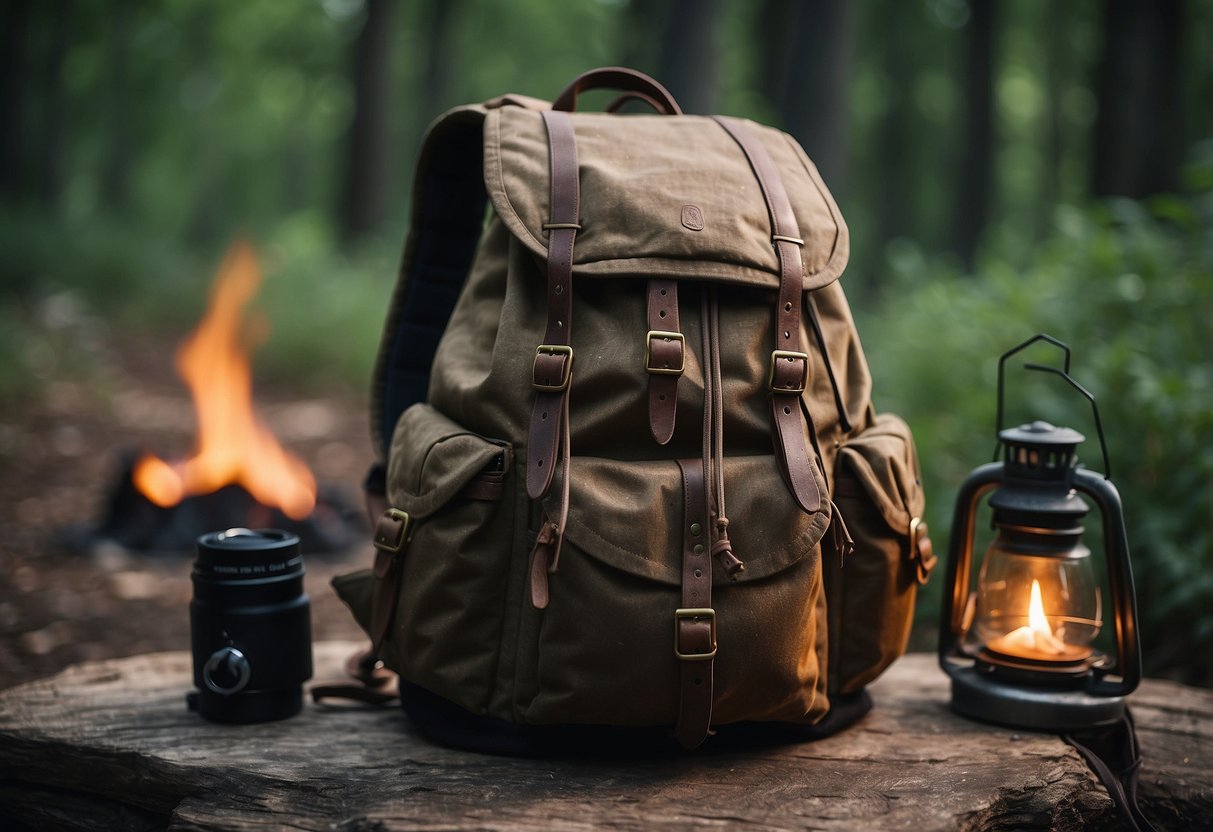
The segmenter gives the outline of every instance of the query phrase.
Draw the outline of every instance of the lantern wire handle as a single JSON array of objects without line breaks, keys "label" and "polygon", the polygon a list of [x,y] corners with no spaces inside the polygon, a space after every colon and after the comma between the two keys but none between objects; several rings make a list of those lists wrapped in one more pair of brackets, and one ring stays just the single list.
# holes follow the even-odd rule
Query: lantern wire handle
[{"label": "lantern wire handle", "polygon": [[[1062,350],[1064,354],[1063,370],[1067,377],[1070,371],[1071,350],[1065,343],[1047,334],[1040,333],[1003,353],[999,360],[997,394],[997,412],[996,437],[1003,429],[1005,364],[1007,360],[1036,342],[1043,341],[1050,343]],[[994,455],[997,460],[997,448]]]},{"label": "lantern wire handle", "polygon": [[1031,363],[1024,365],[1026,369],[1050,373],[1060,376],[1089,401],[1092,408],[1093,416],[1100,443],[1104,464],[1104,478],[1111,480],[1109,456],[1102,424],[1094,395],[1085,388],[1065,371],[1053,367]]},{"label": "lantern wire handle", "polygon": [[[1104,462],[1104,479],[1110,479],[1110,464],[1108,451],[1095,397],[1070,375],[1071,351],[1067,344],[1047,334],[1039,333],[1004,353],[999,360],[997,396],[997,416],[996,435],[1001,433],[1003,429],[1005,364],[1007,360],[1036,342],[1043,341],[1058,347],[1064,354],[1063,369],[1032,363],[1024,365],[1026,369],[1052,373],[1061,377],[1086,398],[1091,404]],[[996,446],[993,458],[997,461],[1001,440]]]}]

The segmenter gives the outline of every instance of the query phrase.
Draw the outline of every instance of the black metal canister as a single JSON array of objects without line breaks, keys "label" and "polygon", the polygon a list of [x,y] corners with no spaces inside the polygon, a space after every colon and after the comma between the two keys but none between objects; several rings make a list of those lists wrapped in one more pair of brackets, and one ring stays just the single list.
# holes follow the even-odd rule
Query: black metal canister
[{"label": "black metal canister", "polygon": [[312,676],[310,605],[303,586],[304,568],[297,535],[277,530],[236,528],[202,535],[197,542],[197,557],[192,575],[194,592],[190,607],[194,683],[197,689],[188,699],[190,707],[208,720],[230,723],[253,723],[288,718],[302,709],[302,684]]}]

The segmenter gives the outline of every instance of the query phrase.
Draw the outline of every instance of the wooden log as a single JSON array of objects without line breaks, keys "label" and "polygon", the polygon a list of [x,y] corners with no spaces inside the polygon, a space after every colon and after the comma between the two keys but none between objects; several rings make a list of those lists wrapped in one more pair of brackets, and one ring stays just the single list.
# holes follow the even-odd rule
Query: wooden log
[{"label": "wooden log", "polygon": [[[567,829],[885,829],[944,830],[1117,828],[1111,802],[1076,753],[1055,736],[982,726],[957,717],[947,707],[947,681],[929,654],[907,655],[873,686],[876,709],[848,732],[813,743],[760,749],[712,751],[628,760],[503,758],[437,748],[418,737],[396,708],[306,706],[302,715],[284,721],[244,727],[206,723],[184,706],[191,679],[189,654],[173,652],[79,665],[49,679],[0,692],[0,828],[233,830],[490,829],[498,830]],[[1145,757],[1140,796],[1143,809],[1163,829],[1211,828],[1213,816],[1213,693],[1151,679],[1131,700]],[[315,646],[319,681],[338,680],[342,661],[359,645],[328,641]]]}]

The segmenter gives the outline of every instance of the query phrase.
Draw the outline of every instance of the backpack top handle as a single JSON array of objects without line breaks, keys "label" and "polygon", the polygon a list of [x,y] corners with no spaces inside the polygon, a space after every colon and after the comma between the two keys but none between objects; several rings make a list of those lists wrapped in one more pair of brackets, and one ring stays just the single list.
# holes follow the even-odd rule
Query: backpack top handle
[{"label": "backpack top handle", "polygon": [[[602,88],[613,89],[636,94],[623,99],[637,98],[651,105],[660,113],[666,115],[682,115],[683,111],[669,91],[656,80],[638,71],[622,67],[603,67],[584,72],[572,81],[557,97],[551,109],[571,112],[575,110],[577,97],[581,92]],[[623,101],[617,100],[611,107],[615,108]]]}]

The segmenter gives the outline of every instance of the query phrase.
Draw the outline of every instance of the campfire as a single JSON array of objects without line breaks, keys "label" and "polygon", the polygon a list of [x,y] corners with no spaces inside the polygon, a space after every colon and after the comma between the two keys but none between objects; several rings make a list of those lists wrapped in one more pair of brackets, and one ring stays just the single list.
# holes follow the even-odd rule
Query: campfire
[{"label": "campfire", "polygon": [[239,526],[282,528],[300,535],[305,551],[333,551],[348,547],[362,536],[361,514],[332,489],[320,489],[306,464],[282,446],[255,414],[249,353],[253,345],[246,310],[258,289],[262,276],[252,246],[239,241],[228,250],[212,287],[208,308],[201,322],[176,353],[176,369],[191,392],[197,421],[195,448],[188,458],[168,460],[149,452],[130,456],[112,496],[109,515],[96,535],[137,550],[190,551],[197,537],[205,532]]}]

